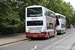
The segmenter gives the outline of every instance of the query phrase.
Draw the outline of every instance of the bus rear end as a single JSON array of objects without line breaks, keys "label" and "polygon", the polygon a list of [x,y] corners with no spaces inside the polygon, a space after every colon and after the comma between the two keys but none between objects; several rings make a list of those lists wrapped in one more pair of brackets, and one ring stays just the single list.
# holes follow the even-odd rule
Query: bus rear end
[{"label": "bus rear end", "polygon": [[43,14],[42,7],[38,6],[34,6],[30,7],[27,7],[26,10],[26,38],[44,38],[45,36],[45,32],[44,24],[43,20],[44,22],[43,18]]}]

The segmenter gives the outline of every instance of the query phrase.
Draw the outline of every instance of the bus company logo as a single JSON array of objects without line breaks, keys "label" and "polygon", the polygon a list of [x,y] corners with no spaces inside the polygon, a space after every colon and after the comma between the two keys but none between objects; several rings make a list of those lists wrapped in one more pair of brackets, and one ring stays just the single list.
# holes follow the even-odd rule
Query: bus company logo
[{"label": "bus company logo", "polygon": [[32,19],[33,21],[33,18]]},{"label": "bus company logo", "polygon": [[34,20],[39,18],[31,18],[33,19],[31,20],[35,19]]}]

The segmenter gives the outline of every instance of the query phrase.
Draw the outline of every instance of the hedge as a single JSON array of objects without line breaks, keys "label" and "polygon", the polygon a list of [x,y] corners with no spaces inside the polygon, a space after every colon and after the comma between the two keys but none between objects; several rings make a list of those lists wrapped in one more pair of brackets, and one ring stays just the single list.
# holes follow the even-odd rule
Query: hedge
[{"label": "hedge", "polygon": [[3,27],[5,28],[0,27],[0,35],[7,35],[19,33],[25,32],[25,27],[24,26],[22,27],[8,27],[10,28]]}]

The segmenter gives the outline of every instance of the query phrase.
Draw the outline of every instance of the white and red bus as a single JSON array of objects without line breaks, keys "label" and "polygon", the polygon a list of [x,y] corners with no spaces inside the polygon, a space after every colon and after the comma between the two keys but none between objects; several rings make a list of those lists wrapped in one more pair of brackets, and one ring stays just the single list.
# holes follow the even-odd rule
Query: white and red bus
[{"label": "white and red bus", "polygon": [[42,6],[36,5],[32,6],[26,7],[26,17],[25,15],[26,19],[26,22],[25,20],[26,24],[26,38],[48,38],[52,36],[56,36],[56,34],[57,34],[55,25],[56,23],[55,13],[52,11]]}]

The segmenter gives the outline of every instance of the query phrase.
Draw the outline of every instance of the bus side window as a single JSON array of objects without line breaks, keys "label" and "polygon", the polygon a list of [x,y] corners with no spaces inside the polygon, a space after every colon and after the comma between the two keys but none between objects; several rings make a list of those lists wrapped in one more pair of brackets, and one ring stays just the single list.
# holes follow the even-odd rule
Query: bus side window
[{"label": "bus side window", "polygon": [[53,29],[53,24],[51,23],[49,23],[49,29]]},{"label": "bus side window", "polygon": [[49,25],[50,24],[46,23],[47,25],[47,29],[49,29]]},{"label": "bus side window", "polygon": [[47,23],[47,29],[53,29],[53,24],[51,23]]},{"label": "bus side window", "polygon": [[47,15],[48,17],[48,9],[45,8],[45,13],[44,11],[46,17]]},{"label": "bus side window", "polygon": [[65,24],[61,24],[61,28],[65,28]]},{"label": "bus side window", "polygon": [[53,17],[55,17],[55,14],[52,12],[50,12],[50,16]]},{"label": "bus side window", "polygon": [[46,7],[44,11],[46,17],[47,14],[47,10]]}]

